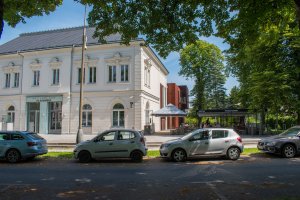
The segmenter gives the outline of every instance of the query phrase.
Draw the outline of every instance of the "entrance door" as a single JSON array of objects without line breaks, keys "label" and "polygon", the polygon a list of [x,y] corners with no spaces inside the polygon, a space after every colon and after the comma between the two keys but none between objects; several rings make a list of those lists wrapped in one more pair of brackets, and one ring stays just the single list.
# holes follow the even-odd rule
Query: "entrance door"
[{"label": "entrance door", "polygon": [[34,132],[39,133],[39,128],[40,114],[39,110],[33,110],[35,111],[30,111],[29,114],[29,130],[30,132]]},{"label": "entrance door", "polygon": [[29,131],[39,133],[40,127],[40,103],[28,103],[28,129]]},{"label": "entrance door", "polygon": [[59,134],[61,133],[62,115],[62,102],[51,102],[49,103],[50,113],[50,117],[49,124],[50,122],[49,129],[49,133]]}]

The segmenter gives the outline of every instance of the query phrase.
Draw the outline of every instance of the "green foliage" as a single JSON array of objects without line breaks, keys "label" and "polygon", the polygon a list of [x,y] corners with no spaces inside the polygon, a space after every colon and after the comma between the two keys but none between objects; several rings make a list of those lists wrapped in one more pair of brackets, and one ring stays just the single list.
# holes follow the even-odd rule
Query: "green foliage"
[{"label": "green foliage", "polygon": [[197,126],[198,124],[198,119],[195,117],[193,117],[189,116],[185,118],[185,123],[187,123],[189,125],[193,126]]},{"label": "green foliage", "polygon": [[35,16],[41,16],[45,14],[48,14],[56,9],[56,7],[62,4],[63,0],[41,0],[43,1],[37,0],[39,1],[31,0],[1,0],[0,5],[0,17],[1,22],[0,33],[0,38],[1,38],[3,27],[3,19],[9,25],[13,27],[14,27],[20,22],[24,23],[26,22],[25,18],[29,18]]},{"label": "green foliage", "polygon": [[206,1],[201,1],[153,0],[144,0],[136,1],[126,0],[122,1],[116,0],[105,1],[91,0],[85,0],[83,1],[93,6],[88,18],[89,24],[96,27],[95,36],[100,38],[101,42],[105,42],[105,36],[115,33],[120,33],[122,36],[122,42],[128,45],[131,40],[136,38],[140,35],[144,36],[147,43],[152,45],[159,52],[160,56],[165,57],[172,51],[178,51],[188,44],[194,43],[200,36],[210,36],[213,32],[213,24],[219,25],[230,16],[227,9],[228,5],[227,1],[218,0]]},{"label": "green foliage", "polygon": [[225,85],[225,74],[224,72],[225,68],[223,62],[224,58],[220,49],[214,45],[208,43],[204,41],[199,40],[195,44],[187,45],[184,49],[180,51],[180,59],[181,69],[179,74],[187,78],[194,79],[195,81],[195,85],[191,92],[194,97],[193,108],[192,112],[196,118],[196,111],[211,108],[216,108],[222,106],[224,106],[226,97],[225,92],[224,83]]}]

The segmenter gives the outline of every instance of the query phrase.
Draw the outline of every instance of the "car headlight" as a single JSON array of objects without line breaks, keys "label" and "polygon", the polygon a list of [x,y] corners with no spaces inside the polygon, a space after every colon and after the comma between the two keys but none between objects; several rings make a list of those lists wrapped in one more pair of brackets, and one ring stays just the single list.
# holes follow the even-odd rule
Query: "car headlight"
[{"label": "car headlight", "polygon": [[275,146],[276,142],[267,142],[266,145],[269,146]]}]

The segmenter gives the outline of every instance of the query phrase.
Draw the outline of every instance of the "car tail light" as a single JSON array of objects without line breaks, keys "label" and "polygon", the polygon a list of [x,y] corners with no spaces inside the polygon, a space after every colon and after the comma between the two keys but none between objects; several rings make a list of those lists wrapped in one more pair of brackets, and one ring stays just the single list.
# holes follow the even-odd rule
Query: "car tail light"
[{"label": "car tail light", "polygon": [[143,137],[141,137],[140,140],[140,141],[145,147],[145,138]]},{"label": "car tail light", "polygon": [[243,138],[239,137],[236,139],[241,143],[242,143],[242,139]]},{"label": "car tail light", "polygon": [[36,146],[38,144],[35,142],[27,142],[27,144],[29,147],[32,146]]}]

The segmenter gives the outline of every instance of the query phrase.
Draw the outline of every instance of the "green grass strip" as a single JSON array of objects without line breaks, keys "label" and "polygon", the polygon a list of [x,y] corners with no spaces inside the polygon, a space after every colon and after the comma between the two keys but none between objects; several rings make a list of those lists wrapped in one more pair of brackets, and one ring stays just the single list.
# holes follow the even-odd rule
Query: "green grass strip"
[{"label": "green grass strip", "polygon": [[[47,152],[49,153],[39,156],[41,157],[46,158],[50,158],[67,159],[72,159],[73,157],[73,152]],[[243,153],[241,154],[243,155],[247,155],[261,153],[257,148],[245,148]],[[159,151],[157,150],[148,150],[147,156],[150,157],[159,157],[160,155]]]}]

